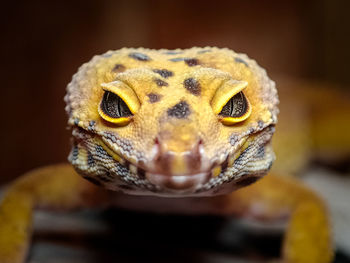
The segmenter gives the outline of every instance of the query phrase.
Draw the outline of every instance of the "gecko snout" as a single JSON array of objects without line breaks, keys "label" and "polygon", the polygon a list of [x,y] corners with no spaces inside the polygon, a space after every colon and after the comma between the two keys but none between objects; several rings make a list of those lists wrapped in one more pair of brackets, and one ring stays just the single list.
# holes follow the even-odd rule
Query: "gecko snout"
[{"label": "gecko snout", "polygon": [[196,139],[194,143],[188,142],[184,142],[178,141],[178,143],[174,143],[171,141],[165,141],[158,137],[155,140],[153,164],[154,171],[159,174],[168,175],[189,175],[197,173],[203,170],[202,164],[205,159],[205,154],[202,139]]},{"label": "gecko snout", "polygon": [[179,144],[174,144],[170,141],[165,140],[159,137],[155,138],[154,153],[154,157],[152,163],[152,167],[151,171],[148,175],[149,180],[165,188],[180,190],[190,189],[195,187],[208,181],[209,179],[208,171],[209,167],[207,167],[209,163],[206,157],[205,153],[203,140],[199,137],[194,140],[185,142],[178,141]]}]

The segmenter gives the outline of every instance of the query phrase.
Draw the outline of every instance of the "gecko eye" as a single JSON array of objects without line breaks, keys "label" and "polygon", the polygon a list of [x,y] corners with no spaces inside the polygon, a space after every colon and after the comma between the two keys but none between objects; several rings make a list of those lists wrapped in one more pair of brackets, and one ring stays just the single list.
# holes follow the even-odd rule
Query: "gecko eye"
[{"label": "gecko eye", "polygon": [[101,104],[101,108],[104,113],[110,117],[115,118],[117,118],[131,116],[132,114],[125,102],[117,95],[109,91],[105,91]]},{"label": "gecko eye", "polygon": [[220,121],[225,125],[233,125],[246,119],[250,116],[252,110],[248,98],[244,95],[243,90],[248,87],[248,82],[239,80],[235,80],[231,79],[231,80],[224,82],[223,85],[218,88],[211,102],[212,107],[215,114],[218,114]]},{"label": "gecko eye", "polygon": [[248,109],[248,105],[247,100],[244,95],[243,92],[239,92],[239,93],[233,96],[226,104],[222,109],[219,115],[221,115],[224,117],[235,117],[233,118],[241,117],[246,113]]},{"label": "gecko eye", "polygon": [[248,118],[251,112],[251,107],[247,99],[243,93],[242,91],[235,95],[224,105],[219,114],[222,117],[221,122],[227,125],[231,125],[235,123],[243,121]]},{"label": "gecko eye", "polygon": [[126,103],[117,95],[110,91],[106,90],[104,94],[101,102],[99,108],[99,112],[101,117],[105,120],[112,123],[119,124],[124,124],[128,123],[133,115],[130,110]]}]

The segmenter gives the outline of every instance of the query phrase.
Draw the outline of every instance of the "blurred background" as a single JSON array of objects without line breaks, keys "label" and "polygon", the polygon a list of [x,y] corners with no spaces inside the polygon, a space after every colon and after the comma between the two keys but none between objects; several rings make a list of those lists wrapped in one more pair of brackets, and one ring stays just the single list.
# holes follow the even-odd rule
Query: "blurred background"
[{"label": "blurred background", "polygon": [[275,171],[300,175],[310,163],[317,178],[326,177],[321,182],[305,175],[306,181],[322,194],[333,196],[339,190],[341,206],[335,208],[346,213],[346,221],[350,208],[343,199],[350,198],[345,187],[349,186],[350,119],[349,94],[350,44],[349,1],[317,0],[304,1],[300,0],[232,1],[228,0],[202,1],[177,0],[171,1],[158,0],[34,1],[2,1],[0,18],[2,27],[0,44],[1,62],[1,122],[0,137],[2,142],[0,163],[1,169],[0,184],[7,183],[26,171],[39,166],[65,161],[70,149],[69,139],[70,131],[66,129],[66,117],[63,100],[65,88],[80,65],[89,60],[93,55],[124,47],[172,48],[188,48],[194,46],[210,46],[227,47],[238,52],[246,53],[266,69],[270,77],[276,81],[281,98],[280,131],[276,138],[277,161]]},{"label": "blurred background", "polygon": [[[350,60],[350,25],[348,21],[349,1],[315,0],[301,1],[231,1],[227,0],[207,1],[196,1],[128,0],[34,1],[2,1],[1,32],[0,50],[2,59],[1,68],[1,125],[2,151],[0,161],[2,171],[0,182],[4,183],[14,178],[27,170],[41,165],[65,161],[69,150],[69,133],[66,129],[66,118],[63,99],[66,86],[81,64],[88,61],[93,55],[124,47],[175,48],[186,48],[194,46],[212,46],[227,47],[239,52],[246,53],[266,69],[272,79],[287,78],[292,81],[301,79],[333,84],[345,91],[349,90],[350,80],[349,76]],[[279,88],[284,84],[277,82]]]}]

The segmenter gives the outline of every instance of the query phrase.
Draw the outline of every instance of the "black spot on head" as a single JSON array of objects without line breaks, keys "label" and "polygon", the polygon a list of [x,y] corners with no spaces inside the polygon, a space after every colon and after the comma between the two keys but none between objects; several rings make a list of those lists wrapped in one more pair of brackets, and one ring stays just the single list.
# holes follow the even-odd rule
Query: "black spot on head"
[{"label": "black spot on head", "polygon": [[154,69],[153,71],[158,74],[162,76],[163,78],[167,78],[173,76],[173,72],[165,69]]},{"label": "black spot on head", "polygon": [[190,112],[190,108],[187,102],[185,101],[181,101],[175,105],[171,108],[169,108],[167,112],[168,116],[173,117],[180,119],[187,118],[189,115],[191,111]]},{"label": "black spot on head", "polygon": [[134,59],[141,61],[147,61],[151,60],[150,57],[149,57],[145,54],[137,52],[132,52],[131,54],[130,52],[128,56]]},{"label": "black spot on head", "polygon": [[161,97],[161,95],[154,93],[150,93],[146,95],[149,97],[149,101],[150,103],[154,103],[159,101]]},{"label": "black spot on head", "polygon": [[120,64],[117,64],[113,67],[112,72],[116,73],[117,72],[122,72],[126,70],[124,69],[126,69],[124,65]]},{"label": "black spot on head", "polygon": [[234,59],[237,63],[241,63],[248,67],[249,67],[248,63],[244,60],[238,57],[235,57]]},{"label": "black spot on head", "polygon": [[78,125],[80,120],[78,119],[80,118],[75,118],[74,120],[74,124],[77,125]]},{"label": "black spot on head", "polygon": [[199,83],[196,79],[192,78],[187,78],[189,79],[185,79],[183,83],[184,87],[191,93],[196,96],[199,96],[201,92],[201,87]]},{"label": "black spot on head", "polygon": [[186,58],[182,57],[179,57],[175,58],[169,59],[169,61],[176,62],[184,61]]},{"label": "black spot on head", "polygon": [[163,53],[169,55],[175,55],[184,53],[181,51],[176,51],[170,50]]},{"label": "black spot on head", "polygon": [[206,52],[211,52],[211,50],[209,49],[205,49],[207,50],[203,50],[196,52],[199,54],[208,53]]},{"label": "black spot on head", "polygon": [[168,86],[168,83],[160,79],[156,78],[155,80],[154,78],[155,84],[156,82],[157,86],[161,86],[159,87],[164,86]]},{"label": "black spot on head", "polygon": [[198,59],[194,58],[187,58],[186,57],[185,62],[188,66],[195,66],[199,64],[199,63]]},{"label": "black spot on head", "polygon": [[245,178],[235,183],[239,186],[241,186],[241,187],[250,185],[257,181],[260,178],[258,177],[249,177]]}]

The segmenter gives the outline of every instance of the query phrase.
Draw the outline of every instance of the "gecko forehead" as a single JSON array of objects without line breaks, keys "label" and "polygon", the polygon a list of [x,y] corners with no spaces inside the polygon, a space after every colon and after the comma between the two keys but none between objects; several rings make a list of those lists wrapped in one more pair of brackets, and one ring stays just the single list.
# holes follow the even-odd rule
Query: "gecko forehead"
[{"label": "gecko forehead", "polygon": [[[73,130],[74,145],[69,159],[77,170],[86,178],[113,190],[121,190],[132,193],[169,195],[217,192],[233,190],[239,181],[246,177],[253,178],[267,171],[274,157],[269,145],[273,131],[272,127],[276,122],[278,98],[274,84],[267,76],[265,71],[245,55],[236,53],[230,50],[206,47],[180,50],[123,49],[106,53],[93,59],[81,67],[68,86],[65,100],[67,104],[66,109],[69,116],[69,124]],[[261,168],[252,169],[252,163],[259,160]],[[244,159],[244,164],[238,162]]]}]

